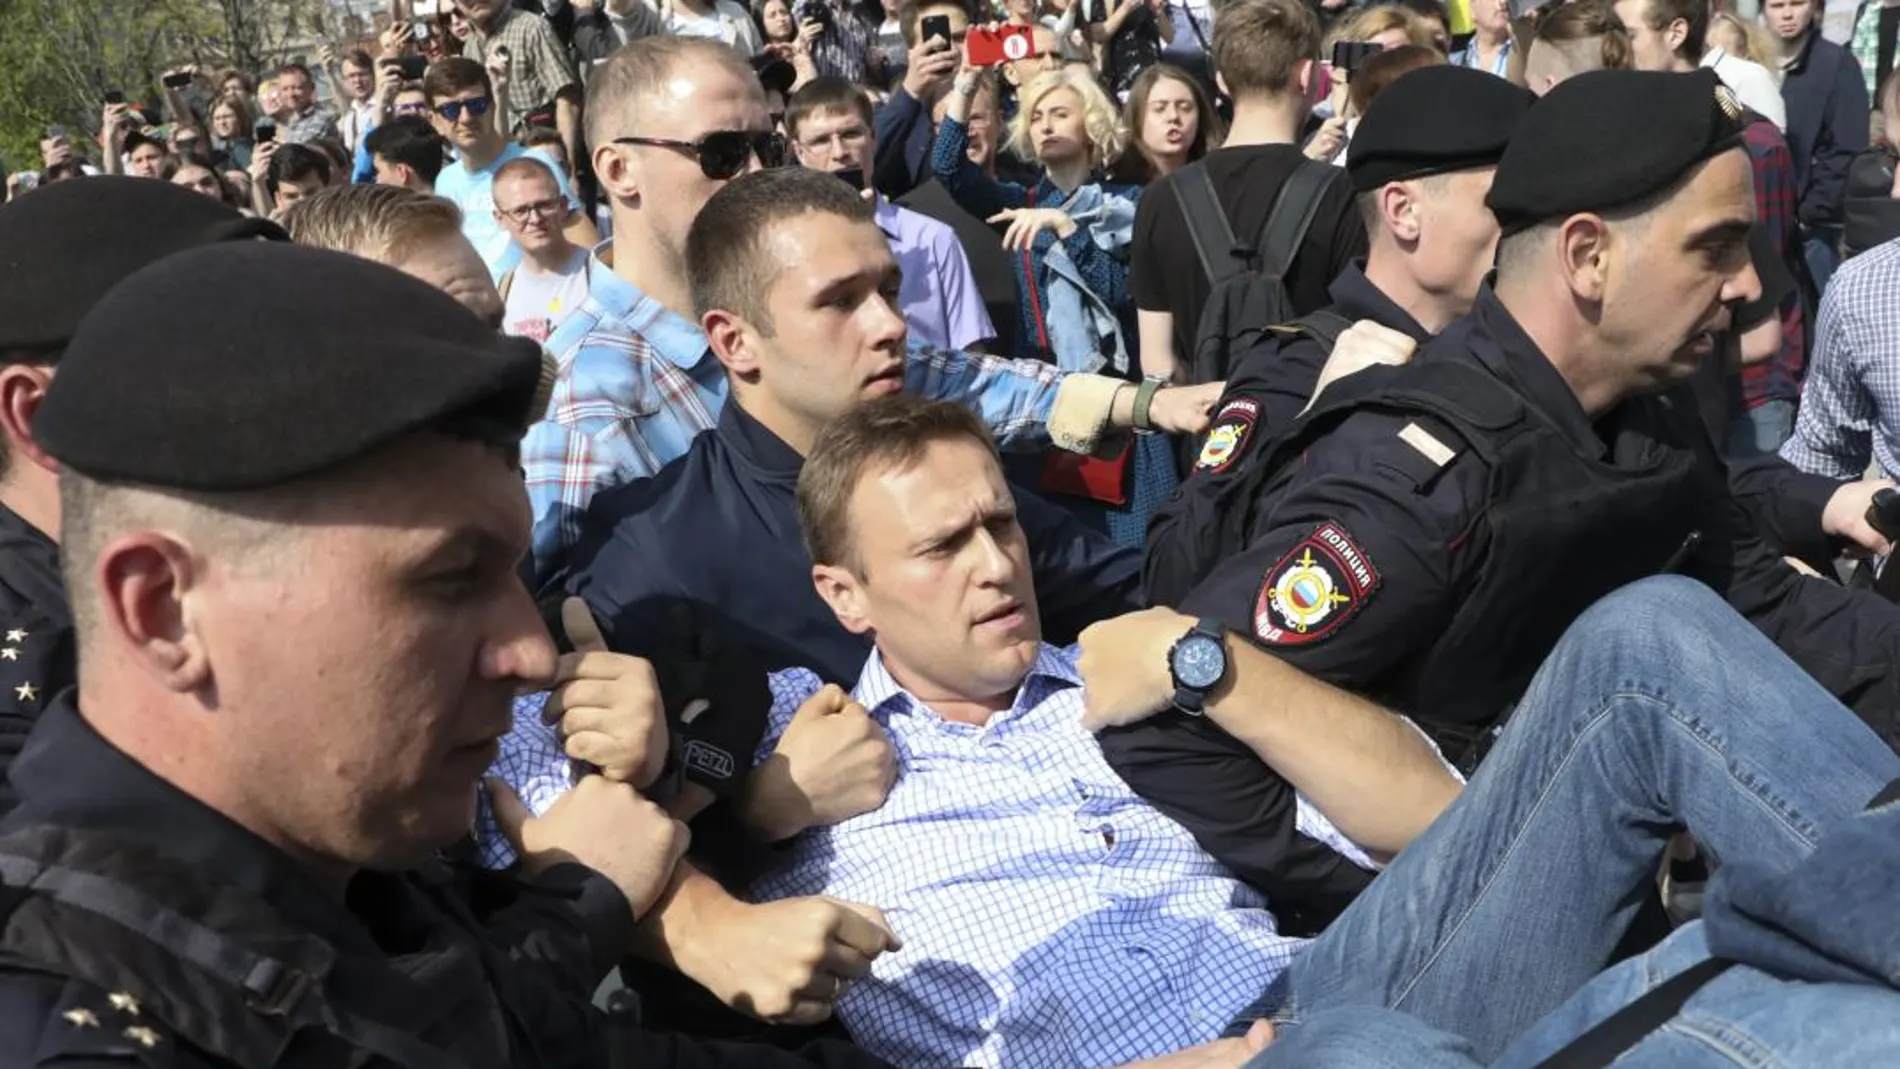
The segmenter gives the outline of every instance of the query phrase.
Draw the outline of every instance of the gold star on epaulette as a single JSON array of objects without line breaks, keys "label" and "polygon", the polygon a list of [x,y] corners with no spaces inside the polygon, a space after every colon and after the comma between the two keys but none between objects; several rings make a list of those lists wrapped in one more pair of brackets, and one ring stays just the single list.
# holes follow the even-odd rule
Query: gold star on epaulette
[{"label": "gold star on epaulette", "polygon": [[161,1037],[155,1030],[144,1026],[132,1026],[123,1030],[122,1034],[125,1039],[137,1043],[148,1050],[157,1046]]},{"label": "gold star on epaulette", "polygon": [[92,1010],[81,1007],[77,1007],[65,1012],[62,1016],[73,1028],[99,1028],[99,1020]]},{"label": "gold star on epaulette", "polygon": [[8,643],[17,643],[23,641],[27,638],[29,633],[25,630],[21,629],[13,629],[6,632],[5,638]]},{"label": "gold star on epaulette", "polygon": [[128,992],[115,992],[108,995],[109,1002],[113,1009],[134,1017],[139,1016],[140,1006],[137,1000]]},{"label": "gold star on epaulette", "polygon": [[1717,106],[1728,119],[1733,122],[1740,122],[1744,116],[1744,110],[1739,100],[1730,88],[1723,84],[1718,84],[1715,88],[1715,98]]},{"label": "gold star on epaulette", "polygon": [[27,682],[13,688],[19,701],[31,701],[36,700],[38,690],[34,684]]}]

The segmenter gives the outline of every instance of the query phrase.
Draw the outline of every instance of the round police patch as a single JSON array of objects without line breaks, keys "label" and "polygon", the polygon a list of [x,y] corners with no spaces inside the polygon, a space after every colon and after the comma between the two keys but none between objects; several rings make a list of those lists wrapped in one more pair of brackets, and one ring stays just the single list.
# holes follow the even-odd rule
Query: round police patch
[{"label": "round police patch", "polygon": [[1226,469],[1238,458],[1257,422],[1260,410],[1257,402],[1248,398],[1237,398],[1220,407],[1215,416],[1195,465],[1195,470],[1217,473]]},{"label": "round police patch", "polygon": [[1379,585],[1379,575],[1369,558],[1341,525],[1328,521],[1297,545],[1268,571],[1256,600],[1253,625],[1256,636],[1268,645],[1293,646],[1315,642],[1334,632],[1361,609]]}]

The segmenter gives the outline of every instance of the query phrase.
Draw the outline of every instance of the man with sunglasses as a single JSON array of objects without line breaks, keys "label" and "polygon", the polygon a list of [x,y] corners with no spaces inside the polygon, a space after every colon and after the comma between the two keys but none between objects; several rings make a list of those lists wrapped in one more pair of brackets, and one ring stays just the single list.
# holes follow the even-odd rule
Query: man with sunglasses
[{"label": "man with sunglasses", "polygon": [[455,203],[464,215],[464,232],[496,279],[516,266],[521,260],[521,249],[495,217],[494,180],[499,170],[512,160],[530,156],[546,164],[554,174],[569,212],[557,222],[577,243],[590,247],[599,237],[570,188],[563,168],[545,154],[508,141],[501,131],[495,107],[496,97],[488,72],[475,61],[457,56],[431,65],[422,82],[433,125],[455,151],[458,160],[444,167],[436,181],[435,193]]},{"label": "man with sunglasses", "polygon": [[[562,367],[547,418],[530,429],[522,450],[535,515],[534,561],[539,581],[554,577],[580,536],[582,517],[597,490],[651,475],[686,452],[696,436],[713,428],[728,394],[727,377],[693,316],[683,252],[687,230],[709,198],[742,172],[780,163],[785,145],[772,130],[759,80],[745,59],[717,42],[668,36],[636,40],[593,72],[586,112],[595,173],[611,201],[614,239],[590,260],[590,296],[547,342]],[[1094,375],[1065,375],[1048,365],[914,346],[904,364],[904,386],[913,394],[970,403],[1008,447],[1091,449],[1105,428],[1134,426],[1138,409],[1159,430],[1199,431],[1212,398],[1195,390],[1146,390]],[[1076,528],[1068,533],[1074,571],[1110,599],[1133,591],[1134,575],[1106,538]]]}]

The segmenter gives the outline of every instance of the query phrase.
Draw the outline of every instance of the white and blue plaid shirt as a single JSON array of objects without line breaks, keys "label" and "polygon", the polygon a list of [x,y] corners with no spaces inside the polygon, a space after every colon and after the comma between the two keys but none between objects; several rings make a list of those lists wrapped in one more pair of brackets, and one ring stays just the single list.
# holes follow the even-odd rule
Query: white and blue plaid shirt
[{"label": "white and blue plaid shirt", "polygon": [[1887,478],[1900,478],[1900,242],[1900,238],[1869,250],[1846,262],[1831,278],[1820,308],[1814,353],[1804,388],[1794,433],[1782,448],[1780,456],[1805,472],[1840,479],[1861,479],[1872,459]]},{"label": "white and blue plaid shirt", "polygon": [[[1011,707],[980,727],[943,720],[901,689],[874,653],[852,694],[890,734],[900,777],[882,808],[833,827],[810,829],[784,846],[778,865],[752,888],[759,901],[820,894],[879,907],[904,943],[840,998],[837,1013],[861,1046],[897,1066],[989,1066],[1052,1069],[1118,1065],[1210,1041],[1284,969],[1304,941],[1280,935],[1263,896],[1242,884],[1196,844],[1187,830],[1143,801],[1113,772],[1082,723],[1082,691],[1073,651],[1045,646]],[[538,812],[570,782],[568,764],[532,702],[522,706],[493,773],[509,781]],[[799,705],[822,685],[810,671],[794,670],[773,675],[774,708],[760,756],[768,755]],[[1369,868],[1372,863],[1302,799],[1298,827]],[[489,827],[483,835],[488,858],[499,863],[509,856]]]}]

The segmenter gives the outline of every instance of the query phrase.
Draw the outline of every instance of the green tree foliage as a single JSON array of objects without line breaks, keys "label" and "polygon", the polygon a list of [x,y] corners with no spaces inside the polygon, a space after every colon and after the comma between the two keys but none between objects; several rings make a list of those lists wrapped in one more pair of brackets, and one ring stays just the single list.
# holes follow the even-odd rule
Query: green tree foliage
[{"label": "green tree foliage", "polygon": [[157,108],[160,74],[169,67],[193,63],[208,71],[226,65],[254,73],[283,58],[291,48],[323,34],[334,20],[327,3],[319,0],[0,0],[0,153],[11,171],[39,166],[38,138],[48,124],[67,127],[76,144],[96,138],[104,93],[117,88],[131,101]]}]

